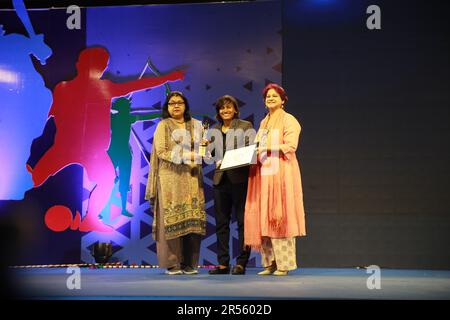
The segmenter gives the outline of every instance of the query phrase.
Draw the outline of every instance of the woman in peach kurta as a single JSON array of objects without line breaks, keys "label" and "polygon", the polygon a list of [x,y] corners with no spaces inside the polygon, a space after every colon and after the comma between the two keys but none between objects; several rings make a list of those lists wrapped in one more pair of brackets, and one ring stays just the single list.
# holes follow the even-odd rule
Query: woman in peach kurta
[{"label": "woman in peach kurta", "polygon": [[269,113],[262,121],[257,135],[258,149],[258,162],[250,168],[249,183],[245,211],[245,244],[261,251],[263,265],[266,269],[258,274],[263,275],[286,275],[289,270],[297,269],[296,258],[295,237],[306,235],[305,218],[300,171],[295,152],[297,148],[301,129],[299,122],[290,114],[284,111],[284,105],[287,100],[287,96],[283,88],[275,84],[269,84],[264,90],[263,96]]}]

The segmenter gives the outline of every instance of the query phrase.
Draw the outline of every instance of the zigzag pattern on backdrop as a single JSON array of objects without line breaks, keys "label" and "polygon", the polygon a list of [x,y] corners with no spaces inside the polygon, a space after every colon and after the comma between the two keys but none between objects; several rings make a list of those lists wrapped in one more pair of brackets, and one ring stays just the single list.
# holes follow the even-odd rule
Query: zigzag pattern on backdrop
[{"label": "zigzag pattern on backdrop", "polygon": [[[132,133],[130,139],[130,146],[133,154],[131,178],[131,189],[128,195],[127,209],[135,216],[131,218],[120,216],[120,199],[117,186],[115,186],[111,205],[104,210],[111,210],[110,218],[115,230],[110,234],[91,232],[82,237],[81,249],[81,260],[87,263],[92,263],[91,248],[96,242],[111,242],[113,246],[113,256],[111,260],[131,264],[146,264],[157,265],[156,244],[151,235],[151,227],[153,220],[153,214],[148,203],[144,197],[149,168],[146,157],[150,153],[153,141],[153,136],[158,120],[138,122],[132,127],[136,136]],[[265,38],[271,43],[261,43],[261,39],[256,41],[257,47],[246,48],[244,52],[238,53],[245,57],[245,61],[238,63],[232,60],[216,61],[217,65],[213,73],[209,74],[207,84],[200,79],[194,78],[183,81],[180,88],[176,83],[172,89],[184,91],[189,98],[190,102],[199,106],[198,101],[204,101],[203,106],[210,106],[209,110],[192,110],[194,114],[212,114],[208,117],[211,121],[215,112],[213,105],[216,98],[231,92],[238,100],[240,108],[241,118],[252,122],[256,129],[264,116],[265,110],[261,98],[261,90],[269,82],[281,83],[281,31],[274,29],[272,34]],[[207,216],[207,235],[202,239],[199,265],[217,264],[215,225],[213,202],[213,190],[212,179],[214,166],[203,166],[205,196]],[[146,91],[145,98],[154,109],[161,109],[164,88],[158,88]],[[230,247],[232,254],[231,264],[235,264],[238,240],[236,218],[232,218]],[[259,253],[252,252],[248,266],[260,266],[260,260]],[[83,212],[86,212],[88,192],[86,190],[83,202]],[[89,183],[85,176],[84,183],[84,188],[89,189]],[[256,70],[254,66],[249,70],[248,65],[259,65]],[[138,146],[142,143],[143,150]]]},{"label": "zigzag pattern on backdrop", "polygon": [[[120,217],[120,201],[117,184],[113,192],[116,196],[112,198],[111,207],[116,208],[116,216],[112,215],[111,219],[119,218],[113,234],[107,235],[95,232],[91,232],[82,238],[82,262],[94,262],[91,253],[91,247],[98,242],[111,242],[113,246],[113,261],[118,261],[129,263],[157,265],[156,244],[151,235],[151,228],[153,217],[149,204],[144,198],[149,168],[148,161],[139,147],[136,138],[132,135],[130,142],[133,154],[131,190],[128,194],[127,209],[135,215],[131,218]],[[203,170],[204,176],[204,183],[207,217],[207,235],[202,239],[200,261],[201,265],[217,264],[215,225],[212,191],[212,178],[214,171],[214,165],[204,166]],[[153,136],[158,121],[150,121],[140,122],[132,126],[134,131],[144,143],[144,151],[151,152]],[[232,251],[232,264],[236,261],[238,240],[236,220],[233,216],[231,227],[231,240],[230,247]],[[241,118],[254,122],[255,113],[248,110],[245,101],[239,100],[241,108]],[[260,265],[260,257],[258,253],[252,252],[248,266],[255,266]],[[254,80],[242,84],[243,97],[245,91],[252,92]],[[87,208],[87,197],[88,193],[86,190],[83,205],[83,213]],[[272,79],[281,77],[281,73],[277,75],[270,71]],[[85,190],[89,188],[89,183],[85,175]],[[264,85],[273,81],[265,78]],[[216,96],[220,96],[223,91],[219,89]],[[161,103],[156,103],[156,108],[160,107]],[[213,88],[205,87],[205,91]],[[189,90],[188,84],[185,90]]]}]

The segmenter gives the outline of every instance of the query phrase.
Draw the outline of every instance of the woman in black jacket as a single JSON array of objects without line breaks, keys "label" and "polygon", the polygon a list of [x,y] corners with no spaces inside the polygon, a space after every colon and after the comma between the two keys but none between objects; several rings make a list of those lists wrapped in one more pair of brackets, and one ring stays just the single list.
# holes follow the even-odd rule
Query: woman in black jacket
[{"label": "woman in black jacket", "polygon": [[[239,119],[239,111],[238,104],[235,98],[229,95],[226,95],[219,98],[215,103],[217,124],[212,128],[214,140],[210,142],[208,148],[215,160],[216,164],[213,181],[214,187],[214,202],[216,226],[217,244],[218,249],[217,256],[219,265],[209,271],[209,274],[227,274],[240,275],[245,274],[246,267],[250,254],[250,247],[244,247],[244,215],[249,167],[244,167],[227,170],[219,170],[220,165],[226,150],[235,149],[241,147],[248,146],[255,134],[251,123],[247,121]],[[236,264],[231,270],[230,263],[229,241],[231,216],[234,208],[238,225],[239,253],[236,259]]]}]

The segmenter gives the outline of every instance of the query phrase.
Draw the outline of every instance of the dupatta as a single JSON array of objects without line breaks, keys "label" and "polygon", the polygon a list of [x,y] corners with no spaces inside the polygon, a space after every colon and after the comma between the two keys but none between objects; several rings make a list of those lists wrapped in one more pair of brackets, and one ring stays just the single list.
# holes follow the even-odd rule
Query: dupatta
[{"label": "dupatta", "polygon": [[284,168],[281,162],[284,157],[283,149],[284,117],[286,113],[282,108],[271,116],[268,114],[261,122],[256,139],[256,141],[260,143],[260,147],[268,146],[269,151],[260,153],[257,164],[251,166],[249,175],[247,199],[245,210],[245,244],[250,246],[256,250],[259,250],[261,246],[261,214],[262,210],[266,211],[270,229],[276,232],[282,228],[286,220],[281,199],[285,187],[283,183],[284,173]]}]

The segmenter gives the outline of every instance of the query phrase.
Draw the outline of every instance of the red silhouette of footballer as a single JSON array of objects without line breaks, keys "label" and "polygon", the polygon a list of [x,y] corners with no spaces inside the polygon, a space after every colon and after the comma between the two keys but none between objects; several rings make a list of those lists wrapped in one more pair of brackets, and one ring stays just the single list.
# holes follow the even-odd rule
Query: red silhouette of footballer
[{"label": "red silhouette of footballer", "polygon": [[[177,71],[157,77],[148,77],[123,83],[117,83],[101,78],[108,65],[109,55],[106,49],[98,47],[84,49],[80,54],[76,66],[78,74],[73,80],[60,82],[55,88],[53,94],[53,101],[48,117],[54,117],[56,132],[54,143],[38,162],[34,168],[28,168],[31,173],[35,187],[42,185],[48,178],[67,166],[73,164],[79,164],[85,169],[89,180],[96,184],[90,195],[87,212],[84,218],[77,224],[80,231],[93,231],[108,232],[113,230],[97,217],[108,202],[114,184],[115,174],[114,166],[107,152],[111,138],[110,111],[112,98],[123,96],[133,92],[159,86],[171,81],[176,81],[184,78],[184,71]],[[51,221],[57,225],[58,218],[53,215]],[[60,217],[65,220],[65,216]]]}]

